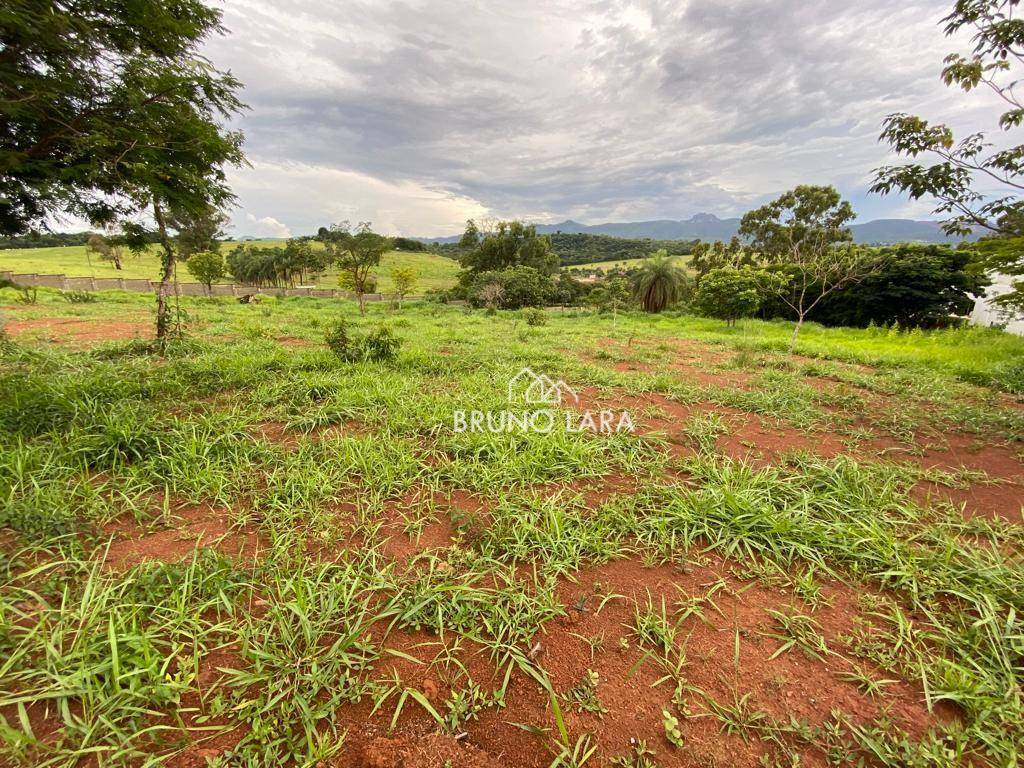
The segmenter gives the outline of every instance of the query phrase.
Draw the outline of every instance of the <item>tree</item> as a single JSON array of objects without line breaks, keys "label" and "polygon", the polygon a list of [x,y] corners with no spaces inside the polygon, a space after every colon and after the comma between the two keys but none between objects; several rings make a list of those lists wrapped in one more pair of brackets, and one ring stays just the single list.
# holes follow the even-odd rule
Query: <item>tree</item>
[{"label": "tree", "polygon": [[694,272],[694,283],[698,286],[704,274],[713,269],[728,267],[756,266],[759,262],[758,255],[738,238],[734,236],[728,244],[718,241],[712,243],[700,242],[693,246],[689,265]]},{"label": "tree", "polygon": [[177,231],[176,241],[178,248],[178,256],[185,260],[199,252],[218,252],[220,248],[220,240],[224,235],[224,228],[228,222],[227,214],[212,207],[192,211],[182,209],[176,211],[169,218],[169,225]]},{"label": "tree", "polygon": [[212,284],[219,281],[227,275],[227,265],[222,254],[212,251],[201,251],[192,254],[185,262],[187,270],[194,278],[205,286],[208,295],[212,294]]},{"label": "tree", "polygon": [[479,244],[481,237],[480,232],[474,220],[469,218],[466,223],[466,228],[458,244],[459,249],[468,250],[476,248]]},{"label": "tree", "polygon": [[767,204],[744,215],[739,228],[740,235],[749,238],[753,247],[768,263],[784,267],[793,277],[788,284],[777,283],[777,294],[795,314],[797,319],[789,345],[789,353],[793,352],[802,325],[808,314],[829,294],[863,279],[878,267],[878,251],[849,246],[852,236],[846,225],[855,218],[852,208],[833,187],[801,185]]},{"label": "tree", "polygon": [[780,283],[786,282],[784,277],[745,265],[740,267],[728,266],[711,269],[705,273],[695,293],[694,306],[701,314],[726,320],[727,325],[734,326],[737,319],[754,315],[760,306],[765,294],[778,290]]},{"label": "tree", "polygon": [[[947,217],[942,225],[947,233],[965,235],[975,231],[987,232],[992,237],[1024,237],[1024,143],[994,149],[985,132],[975,132],[956,141],[952,129],[903,112],[887,116],[881,136],[896,153],[914,158],[924,155],[936,159],[932,164],[915,163],[877,168],[872,191],[883,195],[902,190],[913,199],[931,196],[937,203],[934,213]],[[1024,62],[1024,23],[1013,15],[1019,0],[957,0],[951,13],[944,18],[946,35],[954,35],[965,29],[973,30],[973,49],[968,56],[956,52],[946,57],[941,76],[947,86],[956,86],[966,93],[982,86],[1001,98],[1005,110],[995,123],[1005,133],[1024,124],[1024,104],[1015,92]],[[1024,250],[995,248],[985,267],[1012,276],[1024,275]],[[1024,281],[1018,281],[1014,291],[999,298],[1003,304],[1024,313]],[[979,191],[978,187],[998,190],[990,194]]]},{"label": "tree", "polygon": [[632,289],[634,297],[646,312],[657,313],[684,298],[689,290],[689,281],[684,271],[675,265],[674,260],[668,256],[666,251],[660,250],[652,254],[632,277]]},{"label": "tree", "polygon": [[[525,307],[539,307],[547,305],[551,300],[556,290],[556,285],[552,277],[528,266],[518,266],[506,269],[477,273],[467,291],[467,298],[473,306],[499,306],[503,309],[519,309]],[[492,286],[498,286],[501,291],[496,291]]]},{"label": "tree", "polygon": [[611,312],[613,319],[613,328],[617,320],[617,312],[629,305],[632,297],[627,280],[621,277],[611,277],[604,280],[603,284],[594,289],[588,297],[588,301],[601,312]]},{"label": "tree", "polygon": [[122,270],[123,266],[122,261],[122,248],[118,238],[111,236],[106,236],[98,234],[93,234],[89,236],[87,243],[87,252],[97,254],[100,260],[111,261],[117,270]]},{"label": "tree", "polygon": [[901,327],[934,327],[947,321],[950,316],[970,314],[977,296],[983,295],[989,280],[977,262],[974,252],[968,249],[953,249],[945,245],[903,244],[883,249],[882,268],[864,279],[826,297],[808,318],[827,325],[859,326],[897,324]]},{"label": "tree", "polygon": [[[551,275],[559,269],[558,257],[551,249],[550,238],[537,234],[535,226],[526,225],[519,221],[498,222],[494,233],[481,238],[477,245],[463,255],[460,261],[465,270],[465,278],[467,282],[472,279],[472,274],[487,271],[497,271],[519,266],[530,267],[543,274]],[[467,241],[471,231],[476,232],[476,226],[471,220],[467,226],[467,232],[463,239]]]},{"label": "tree", "polygon": [[[240,84],[229,74],[218,72],[199,52],[209,36],[222,32],[220,11],[206,6],[201,0],[140,0],[128,4],[78,0],[66,3],[22,3],[4,13],[0,33],[0,131],[0,234],[18,234],[44,225],[48,214],[72,213],[102,226],[151,210],[162,248],[161,284],[157,292],[157,339],[162,348],[172,326],[168,299],[175,261],[169,218],[221,206],[231,199],[223,167],[244,162],[241,133],[224,131],[222,122],[245,108],[235,94]],[[142,228],[125,226],[131,247],[141,247]]]},{"label": "tree", "polygon": [[392,281],[395,288],[395,292],[398,296],[400,306],[405,297],[412,292],[417,282],[418,276],[417,270],[411,266],[400,267],[392,268],[391,275]]},{"label": "tree", "polygon": [[339,268],[338,285],[356,294],[361,314],[365,314],[365,294],[372,291],[376,284],[376,279],[372,272],[373,268],[379,265],[382,257],[390,247],[389,239],[373,232],[369,222],[361,222],[353,229],[347,221],[333,226],[328,230],[322,228],[318,233],[318,239],[322,240],[333,262]]}]

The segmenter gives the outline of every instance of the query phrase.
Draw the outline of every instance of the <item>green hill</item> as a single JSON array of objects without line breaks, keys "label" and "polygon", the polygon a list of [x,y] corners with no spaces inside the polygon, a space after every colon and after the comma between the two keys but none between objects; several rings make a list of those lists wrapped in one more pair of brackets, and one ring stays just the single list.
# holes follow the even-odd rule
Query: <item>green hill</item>
[{"label": "green hill", "polygon": [[[159,279],[159,257],[155,247],[138,256],[126,253],[121,271],[116,270],[111,262],[103,261],[88,253],[85,246],[65,246],[31,249],[0,250],[0,271],[8,270],[18,273],[64,274],[70,276],[141,278]],[[426,290],[446,288],[454,285],[459,266],[457,262],[449,258],[428,252],[409,252],[391,251],[386,254],[376,271],[381,291],[388,292],[392,287],[390,271],[397,266],[412,266],[418,270],[418,281],[415,292],[420,293]],[[315,283],[321,287],[336,287],[337,272],[331,269]],[[249,245],[270,247],[284,245],[284,240],[249,241]],[[179,265],[178,276],[183,283],[193,280],[183,265]],[[226,255],[235,245],[226,242],[221,249]]]}]

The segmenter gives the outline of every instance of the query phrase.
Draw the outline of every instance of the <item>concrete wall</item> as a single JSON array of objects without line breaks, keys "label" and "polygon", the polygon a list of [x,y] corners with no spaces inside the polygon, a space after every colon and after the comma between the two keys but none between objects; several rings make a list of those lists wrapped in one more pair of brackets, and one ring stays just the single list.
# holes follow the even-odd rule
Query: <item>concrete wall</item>
[{"label": "concrete wall", "polygon": [[[9,271],[0,271],[0,278],[22,287],[45,287],[63,290],[84,290],[88,291],[119,290],[135,292],[154,293],[158,286],[158,282],[145,279],[127,278],[70,277],[60,274],[16,273]],[[258,294],[343,299],[355,300],[355,295],[342,290],[309,287],[285,288],[262,288],[233,284],[214,284],[211,291],[212,296],[242,296]],[[193,282],[179,282],[174,285],[179,296],[207,296],[205,285]],[[365,301],[382,301],[392,297],[377,293],[364,295]],[[421,296],[407,296],[408,301],[422,298]]]}]

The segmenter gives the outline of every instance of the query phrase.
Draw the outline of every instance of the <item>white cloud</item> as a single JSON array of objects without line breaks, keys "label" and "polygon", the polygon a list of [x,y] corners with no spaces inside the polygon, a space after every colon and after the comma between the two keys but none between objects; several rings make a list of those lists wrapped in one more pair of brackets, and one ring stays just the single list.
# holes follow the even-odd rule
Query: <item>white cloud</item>
[{"label": "white cloud", "polygon": [[243,228],[242,234],[248,236],[264,238],[286,238],[291,237],[291,229],[273,216],[265,216],[259,219],[251,213],[245,212],[245,224]]}]

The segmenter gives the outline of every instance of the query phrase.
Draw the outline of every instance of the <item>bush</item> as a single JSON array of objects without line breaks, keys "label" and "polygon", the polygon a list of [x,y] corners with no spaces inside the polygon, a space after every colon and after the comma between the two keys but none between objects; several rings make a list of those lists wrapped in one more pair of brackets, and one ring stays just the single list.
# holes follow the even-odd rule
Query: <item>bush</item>
[{"label": "bush", "polygon": [[480,272],[473,279],[468,288],[466,297],[473,307],[495,307],[503,309],[520,309],[524,307],[540,307],[550,303],[556,292],[556,285],[551,277],[530,266],[517,266],[508,269]]},{"label": "bush", "polygon": [[350,331],[344,318],[340,318],[329,326],[325,334],[325,341],[329,348],[342,360],[348,362],[371,361],[376,362],[394,360],[401,346],[401,339],[395,336],[389,327],[380,325],[365,336]]},{"label": "bush", "polygon": [[66,291],[61,291],[61,296],[70,303],[78,304],[81,303],[93,303],[99,300],[96,294],[82,290],[70,290]]},{"label": "bush", "polygon": [[711,269],[702,278],[694,298],[694,307],[701,314],[726,320],[728,325],[734,325],[738,318],[754,316],[761,304],[766,285],[775,278],[764,271],[745,266],[740,268],[730,267]]},{"label": "bush", "polygon": [[542,309],[536,308],[532,308],[524,311],[524,320],[528,326],[542,326],[547,324],[547,315]]},{"label": "bush", "polygon": [[382,325],[370,332],[362,341],[362,347],[363,359],[371,361],[389,361],[395,358],[401,345],[401,340],[395,336],[389,327]]}]

